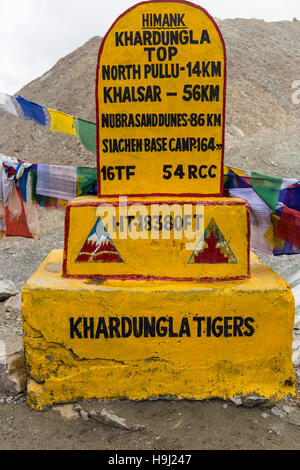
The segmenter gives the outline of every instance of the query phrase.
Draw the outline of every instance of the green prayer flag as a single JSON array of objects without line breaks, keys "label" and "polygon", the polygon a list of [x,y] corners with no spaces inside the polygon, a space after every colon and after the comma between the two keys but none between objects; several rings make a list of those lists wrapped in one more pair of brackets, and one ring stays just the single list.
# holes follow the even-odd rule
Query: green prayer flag
[{"label": "green prayer flag", "polygon": [[76,196],[82,196],[88,194],[93,188],[96,183],[97,185],[97,169],[96,167],[92,168],[86,167],[77,167],[77,174],[76,172],[77,180],[77,192]]},{"label": "green prayer flag", "polygon": [[82,144],[95,155],[96,155],[96,124],[92,122],[77,118],[77,134]]},{"label": "green prayer flag", "polygon": [[261,174],[255,172],[251,172],[251,178],[250,176],[251,185],[254,190],[265,203],[274,211],[276,210],[277,204],[279,198],[282,181],[281,178],[269,176]]}]

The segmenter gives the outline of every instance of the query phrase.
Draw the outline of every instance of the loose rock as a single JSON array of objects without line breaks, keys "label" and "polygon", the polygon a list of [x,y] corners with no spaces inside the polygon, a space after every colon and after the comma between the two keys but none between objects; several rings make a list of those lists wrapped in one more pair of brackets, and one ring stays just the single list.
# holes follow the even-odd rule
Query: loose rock
[{"label": "loose rock", "polygon": [[83,420],[87,422],[88,420],[89,422],[89,413],[81,409],[79,413]]},{"label": "loose rock", "polygon": [[94,409],[90,412],[89,416],[94,419],[94,420],[107,425],[121,429],[129,431],[136,431],[145,429],[146,426],[138,424],[136,424],[132,426],[128,426],[125,419],[124,418],[120,418],[110,411],[104,408],[105,409],[102,409],[100,413],[97,413]]},{"label": "loose rock", "polygon": [[2,354],[0,358],[0,394],[13,397],[17,395],[26,390],[27,376],[26,368],[25,359],[23,351],[18,351],[7,355]]},{"label": "loose rock", "polygon": [[16,287],[13,283],[12,281],[0,278],[0,301],[3,301],[9,298],[18,294],[18,291]]},{"label": "loose rock", "polygon": [[230,401],[235,404],[236,407],[243,406],[249,408],[256,406],[265,405],[263,404],[269,403],[267,399],[254,394],[250,394],[247,396],[238,395],[232,398],[230,398]]},{"label": "loose rock", "polygon": [[77,411],[75,410],[73,405],[72,404],[69,404],[65,405],[61,405],[55,406],[54,405],[53,410],[59,412],[63,420],[69,421],[80,418],[79,417],[79,415]]},{"label": "loose rock", "polygon": [[126,421],[124,418],[120,418],[108,410],[104,409],[102,409],[100,413],[98,413],[94,410],[90,411],[90,416],[95,420],[104,424],[105,424],[122,429],[126,430],[130,430],[126,423]]},{"label": "loose rock", "polygon": [[6,300],[4,304],[5,311],[9,312],[14,311],[21,313],[21,293],[18,294],[13,296]]},{"label": "loose rock", "polygon": [[300,426],[300,410],[297,406],[283,405],[278,404],[271,409],[271,411],[274,415],[278,416],[285,421],[291,424],[293,424],[297,426]]}]

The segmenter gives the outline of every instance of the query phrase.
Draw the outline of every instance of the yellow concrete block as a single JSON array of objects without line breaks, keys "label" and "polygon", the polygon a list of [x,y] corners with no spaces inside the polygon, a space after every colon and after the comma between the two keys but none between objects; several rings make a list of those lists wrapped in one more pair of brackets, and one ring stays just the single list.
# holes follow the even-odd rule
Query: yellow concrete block
[{"label": "yellow concrete block", "polygon": [[174,198],[114,198],[108,199],[93,197],[80,197],[69,202],[66,213],[63,276],[83,278],[92,277],[122,279],[173,280],[216,280],[243,279],[249,277],[249,249],[250,227],[247,201],[236,198]]},{"label": "yellow concrete block", "polygon": [[31,379],[28,384],[28,402],[32,407],[39,408],[58,402],[86,399],[114,399],[125,397],[133,400],[167,396],[195,399],[218,397],[232,397],[238,394],[256,393],[264,397],[278,399],[286,395],[295,395],[294,376],[292,360],[292,338],[294,319],[294,302],[291,287],[270,269],[253,259],[251,280],[231,281],[216,283],[147,281],[106,281],[67,279],[61,277],[62,250],[53,250],[22,290],[22,306],[25,356],[28,372]]}]

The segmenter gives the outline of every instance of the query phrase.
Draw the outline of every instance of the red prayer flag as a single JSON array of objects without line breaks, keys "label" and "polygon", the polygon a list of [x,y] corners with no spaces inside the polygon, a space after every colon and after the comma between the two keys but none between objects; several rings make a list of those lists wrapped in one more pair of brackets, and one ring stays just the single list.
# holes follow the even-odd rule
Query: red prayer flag
[{"label": "red prayer flag", "polygon": [[22,210],[20,216],[16,218],[12,218],[7,206],[5,208],[5,217],[6,231],[5,236],[8,237],[13,236],[17,236],[27,238],[33,238],[33,237],[29,229],[27,224],[23,201],[22,201],[20,193],[18,187],[17,190]]},{"label": "red prayer flag", "polygon": [[300,247],[300,212],[285,206],[282,211],[280,218],[278,222],[276,232],[276,236],[285,240],[299,247]]}]

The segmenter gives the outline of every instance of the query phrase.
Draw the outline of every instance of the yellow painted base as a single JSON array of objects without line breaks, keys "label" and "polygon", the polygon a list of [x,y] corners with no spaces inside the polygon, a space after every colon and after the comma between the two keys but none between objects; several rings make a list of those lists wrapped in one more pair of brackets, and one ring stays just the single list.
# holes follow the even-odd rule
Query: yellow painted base
[{"label": "yellow painted base", "polygon": [[22,289],[22,304],[24,343],[27,367],[30,378],[28,385],[28,404],[39,409],[54,403],[85,399],[114,399],[125,397],[133,400],[171,396],[179,398],[198,399],[217,397],[232,397],[238,394],[256,393],[267,398],[279,399],[287,395],[295,395],[294,376],[292,360],[292,338],[294,318],[294,302],[291,287],[276,274],[252,256],[252,278],[248,280],[207,283],[190,282],[136,281],[101,281],[65,279],[61,277],[62,250],[55,250],[50,253],[41,266]]}]

